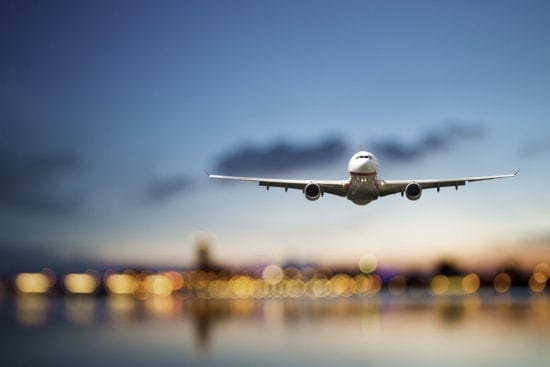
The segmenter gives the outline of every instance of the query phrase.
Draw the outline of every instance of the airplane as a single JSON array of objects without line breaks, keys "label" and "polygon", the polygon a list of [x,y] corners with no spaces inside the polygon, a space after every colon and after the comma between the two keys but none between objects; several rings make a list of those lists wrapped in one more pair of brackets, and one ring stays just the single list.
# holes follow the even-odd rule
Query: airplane
[{"label": "airplane", "polygon": [[378,161],[374,154],[361,150],[352,156],[348,164],[349,178],[345,180],[294,180],[248,177],[228,176],[211,174],[204,170],[208,177],[217,179],[247,181],[257,182],[261,186],[265,186],[268,191],[270,187],[282,187],[287,192],[289,188],[302,190],[306,198],[311,201],[315,201],[326,193],[344,197],[358,205],[365,205],[381,197],[398,193],[412,201],[420,199],[423,190],[436,188],[439,193],[441,187],[454,187],[457,191],[459,186],[464,186],[467,182],[471,182],[513,177],[518,174],[519,169],[512,174],[447,179],[423,180],[384,180],[378,179]]}]

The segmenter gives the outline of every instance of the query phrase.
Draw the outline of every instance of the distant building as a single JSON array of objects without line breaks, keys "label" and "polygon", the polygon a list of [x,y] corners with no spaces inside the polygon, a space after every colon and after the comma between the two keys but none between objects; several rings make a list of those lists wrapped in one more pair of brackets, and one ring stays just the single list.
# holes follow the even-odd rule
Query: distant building
[{"label": "distant building", "polygon": [[210,256],[210,246],[207,240],[202,239],[198,241],[196,248],[197,264],[197,269],[201,270],[206,271],[210,270],[212,268],[212,264]]}]

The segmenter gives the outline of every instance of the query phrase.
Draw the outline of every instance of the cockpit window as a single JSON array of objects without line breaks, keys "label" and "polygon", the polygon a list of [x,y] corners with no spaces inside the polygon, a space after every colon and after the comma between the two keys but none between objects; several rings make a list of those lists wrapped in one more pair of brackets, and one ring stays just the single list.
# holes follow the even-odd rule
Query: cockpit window
[{"label": "cockpit window", "polygon": [[366,158],[368,159],[373,157],[369,155],[360,155],[362,156],[357,156],[356,159],[362,158]]}]

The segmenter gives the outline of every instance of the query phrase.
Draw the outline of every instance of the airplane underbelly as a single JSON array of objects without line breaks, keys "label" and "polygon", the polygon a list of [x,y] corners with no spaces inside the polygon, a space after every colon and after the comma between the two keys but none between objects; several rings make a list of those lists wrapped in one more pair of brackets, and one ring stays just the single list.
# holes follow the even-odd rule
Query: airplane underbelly
[{"label": "airplane underbelly", "polygon": [[353,178],[350,183],[350,187],[346,196],[349,200],[359,205],[365,205],[372,201],[377,199],[379,195],[374,179],[370,178],[367,179],[363,178]]}]

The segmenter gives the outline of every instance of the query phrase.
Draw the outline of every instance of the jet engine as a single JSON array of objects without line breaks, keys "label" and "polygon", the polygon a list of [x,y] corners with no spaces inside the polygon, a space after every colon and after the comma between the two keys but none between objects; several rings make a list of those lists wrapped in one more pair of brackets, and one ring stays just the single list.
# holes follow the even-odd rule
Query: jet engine
[{"label": "jet engine", "polygon": [[408,199],[411,200],[417,200],[421,197],[422,191],[420,184],[413,182],[407,185],[405,189],[405,193]]},{"label": "jet engine", "polygon": [[305,186],[304,191],[305,196],[308,200],[313,201],[318,200],[321,195],[321,189],[319,185],[315,183],[310,183]]}]

